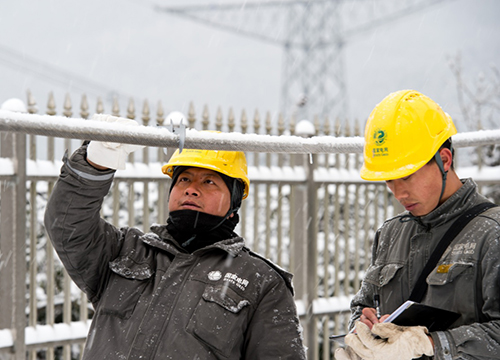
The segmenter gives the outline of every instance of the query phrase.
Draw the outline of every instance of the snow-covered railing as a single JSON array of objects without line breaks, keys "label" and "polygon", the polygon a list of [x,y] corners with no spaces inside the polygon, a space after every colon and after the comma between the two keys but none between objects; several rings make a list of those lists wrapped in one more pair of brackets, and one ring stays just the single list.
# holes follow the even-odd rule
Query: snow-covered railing
[{"label": "snow-covered railing", "polygon": [[[158,147],[179,147],[179,136],[166,128],[141,126],[135,127],[124,127],[119,124],[74,118],[13,112],[0,109],[0,131],[16,132],[28,134],[87,140],[108,141]],[[189,148],[224,150],[234,150],[252,152],[301,154],[356,153],[361,153],[363,146],[363,137],[348,137],[316,136],[305,138],[298,136],[279,136],[250,134],[201,132],[187,129],[186,133],[184,147]],[[500,130],[494,130],[470,132],[458,134],[453,137],[454,147],[482,146],[500,143]]]},{"label": "snow-covered railing", "polygon": [[[243,203],[238,232],[246,239],[249,246],[294,273],[297,306],[305,332],[308,346],[318,347],[318,341],[307,336],[314,333],[318,322],[323,322],[323,351],[328,351],[328,333],[344,330],[349,311],[349,302],[369,261],[369,249],[372,236],[379,223],[397,211],[397,204],[383,183],[366,182],[358,177],[363,141],[360,136],[348,137],[320,136],[309,137],[205,132],[186,130],[184,148],[202,148],[264,153],[266,158],[255,156],[249,161],[250,195]],[[31,255],[44,250],[51,254],[50,243],[40,230],[44,204],[62,164],[60,160],[54,161],[54,152],[47,151],[47,160],[39,159],[31,148],[36,141],[36,136],[29,137],[31,153],[26,155],[25,134],[48,136],[42,142],[53,149],[53,137],[65,137],[65,149],[70,139],[84,139],[120,142],[158,147],[158,160],[129,161],[126,170],[117,171],[111,192],[112,204],[104,202],[103,213],[115,226],[122,222],[134,227],[136,218],[142,218],[141,226],[147,230],[149,217],[164,221],[166,213],[163,209],[168,195],[168,179],[160,170],[164,160],[162,148],[176,148],[179,144],[180,136],[163,127],[139,126],[125,129],[116,124],[66,117],[19,113],[0,110],[0,130],[16,136],[1,138],[0,178],[2,185],[2,213],[7,217],[2,223],[2,239],[11,239],[8,262],[15,258],[15,267],[3,267],[6,259],[0,256],[0,270],[19,272],[15,282],[6,271],[0,271],[2,283],[5,279],[16,284],[8,297],[0,293],[0,301],[16,299],[9,306],[9,322],[14,311],[19,321],[9,329],[0,329],[0,351],[16,350],[16,359],[24,358],[24,350],[83,343],[88,325],[86,321],[71,321],[71,312],[80,302],[80,319],[87,319],[86,300],[65,277],[64,285],[64,299],[57,309],[63,308],[63,323],[54,323],[54,289],[48,290],[50,280],[54,288],[55,273],[37,273],[37,257],[33,258],[20,246],[27,230]],[[500,144],[500,129],[456,134],[452,139],[456,148]],[[457,167],[459,177],[473,177],[478,184],[490,185],[500,183],[498,167]],[[39,275],[47,276],[47,291],[36,287]],[[39,309],[45,309],[47,325],[40,325],[36,315]],[[268,161],[270,154],[285,154],[287,161]],[[26,279],[30,286],[28,310],[24,308]],[[37,302],[39,289],[46,298]],[[19,193],[28,193],[28,207],[25,200]],[[28,256],[30,269],[26,277],[26,263]],[[148,213],[150,208],[158,209],[154,215]],[[53,258],[46,261],[53,267],[55,262]],[[24,327],[27,313],[30,326]],[[10,140],[11,148],[4,152]]]},{"label": "snow-covered railing", "polygon": [[[280,167],[276,166],[248,166],[248,171],[250,182],[273,182],[277,179],[285,183],[304,183],[308,177],[304,166],[284,166]],[[165,179],[165,175],[159,170],[163,164],[158,162],[152,162],[147,164],[141,163],[127,163],[125,170],[118,170],[114,178],[126,180],[155,181]],[[359,170],[351,169],[323,168],[314,169],[314,183],[368,183],[359,177]],[[60,169],[63,161],[31,160],[27,159],[27,180],[55,180],[59,175]],[[460,167],[456,170],[461,178],[474,178],[475,182],[480,183],[496,183],[500,182],[499,169],[495,167],[484,166],[480,168],[470,166],[468,167]],[[0,158],[0,180],[4,180],[9,179],[15,176],[14,164],[11,158]]]},{"label": "snow-covered railing", "polygon": [[[39,325],[26,327],[25,332],[25,342],[28,349],[33,349],[46,347],[56,344],[61,344],[69,342],[84,342],[88,333],[90,325],[90,321],[74,321],[68,324],[64,323],[59,323],[52,325]],[[349,306],[351,298],[347,296],[340,296],[338,297],[324,298],[313,300],[312,313],[317,316],[349,311]],[[10,329],[0,329],[0,350],[14,346],[14,337]],[[297,300],[296,302],[298,314],[302,317],[306,315],[306,309],[303,301]]]},{"label": "snow-covered railing", "polygon": [[[76,321],[68,324],[66,323],[59,323],[52,325],[43,325],[29,326],[25,328],[25,343],[28,350],[46,347],[53,345],[58,345],[66,343],[83,343],[85,340],[89,330],[91,322],[89,321]],[[0,349],[10,348],[14,346],[14,336],[10,329],[0,330]]]},{"label": "snow-covered railing", "polygon": [[[28,350],[47,347],[53,345],[68,343],[84,343],[90,327],[90,321],[73,321],[68,324],[64,323],[59,323],[52,325],[39,325],[26,327],[25,332],[25,342]],[[349,311],[349,306],[351,298],[346,296],[323,298],[314,300],[312,307],[312,313],[317,316]],[[0,329],[0,349],[11,348],[14,344],[14,336],[10,329]],[[297,299],[296,304],[299,316],[302,317],[306,315],[306,308],[303,301]]]}]

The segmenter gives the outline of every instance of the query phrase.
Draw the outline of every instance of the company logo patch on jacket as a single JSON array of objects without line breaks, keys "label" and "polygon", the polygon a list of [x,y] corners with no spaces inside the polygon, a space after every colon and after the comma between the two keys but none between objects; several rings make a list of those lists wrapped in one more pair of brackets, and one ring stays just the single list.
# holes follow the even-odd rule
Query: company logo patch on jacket
[{"label": "company logo patch on jacket", "polygon": [[221,279],[222,277],[222,273],[218,270],[213,271],[209,272],[208,276],[209,280],[213,281],[217,281]]},{"label": "company logo patch on jacket", "polygon": [[240,289],[244,291],[250,282],[246,279],[241,278],[237,275],[232,273],[226,273],[224,277],[224,281],[225,281],[236,286]]},{"label": "company logo patch on jacket", "polygon": [[453,255],[472,254],[474,254],[476,246],[476,242],[468,242],[464,244],[457,244],[453,247],[452,254]]}]

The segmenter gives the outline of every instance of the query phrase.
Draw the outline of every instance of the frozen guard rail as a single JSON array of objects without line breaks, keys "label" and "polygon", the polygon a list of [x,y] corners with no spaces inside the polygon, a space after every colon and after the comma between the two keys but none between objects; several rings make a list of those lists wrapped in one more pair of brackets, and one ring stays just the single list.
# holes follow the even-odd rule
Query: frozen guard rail
[{"label": "frozen guard rail", "polygon": [[[0,131],[15,132],[38,135],[87,140],[108,141],[157,147],[179,147],[179,136],[163,127],[151,127],[141,126],[125,128],[113,123],[107,123],[79,118],[70,118],[59,116],[19,113],[0,109]],[[300,153],[304,154],[327,153],[361,153],[364,141],[362,137],[343,137],[319,136],[308,138],[297,136],[279,136],[250,134],[202,132],[195,130],[187,130],[184,147],[217,150],[231,150],[272,153]],[[455,147],[477,146],[495,144],[500,144],[500,130],[489,130],[456,134],[453,138]]]},{"label": "frozen guard rail", "polygon": [[[61,116],[42,115],[10,112],[11,111],[0,110],[0,131],[18,132],[27,134],[89,140],[108,141],[158,147],[179,147],[179,136],[163,127],[149,127],[143,126],[125,127],[115,124],[77,118],[69,118]],[[234,133],[224,133],[202,132],[194,130],[187,130],[184,147],[189,148],[220,150],[231,150],[274,153],[361,153],[363,144],[363,139],[359,137],[351,138],[320,137],[304,138],[297,136],[278,136]]]}]

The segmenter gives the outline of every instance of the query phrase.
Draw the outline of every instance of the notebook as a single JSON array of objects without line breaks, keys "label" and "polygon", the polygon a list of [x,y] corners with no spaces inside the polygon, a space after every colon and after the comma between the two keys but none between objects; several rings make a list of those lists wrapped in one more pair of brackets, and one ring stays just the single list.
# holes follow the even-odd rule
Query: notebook
[{"label": "notebook", "polygon": [[[448,329],[460,316],[460,314],[455,312],[418,303],[408,300],[393,312],[384,322],[391,322],[397,325],[404,326],[425,326],[430,332],[435,331],[440,331]],[[344,338],[347,334],[329,336],[330,339],[338,342],[344,344]]]}]

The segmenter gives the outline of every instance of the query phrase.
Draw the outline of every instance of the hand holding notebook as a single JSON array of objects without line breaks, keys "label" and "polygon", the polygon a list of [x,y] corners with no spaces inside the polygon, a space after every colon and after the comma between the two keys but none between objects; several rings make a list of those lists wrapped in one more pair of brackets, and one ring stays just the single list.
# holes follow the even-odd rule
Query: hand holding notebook
[{"label": "hand holding notebook", "polygon": [[[438,331],[447,329],[461,316],[458,313],[418,303],[408,300],[398,308],[387,318],[382,322],[391,322],[400,326],[425,326],[430,331]],[[344,344],[344,338],[347,334],[329,336],[331,339]]]}]

